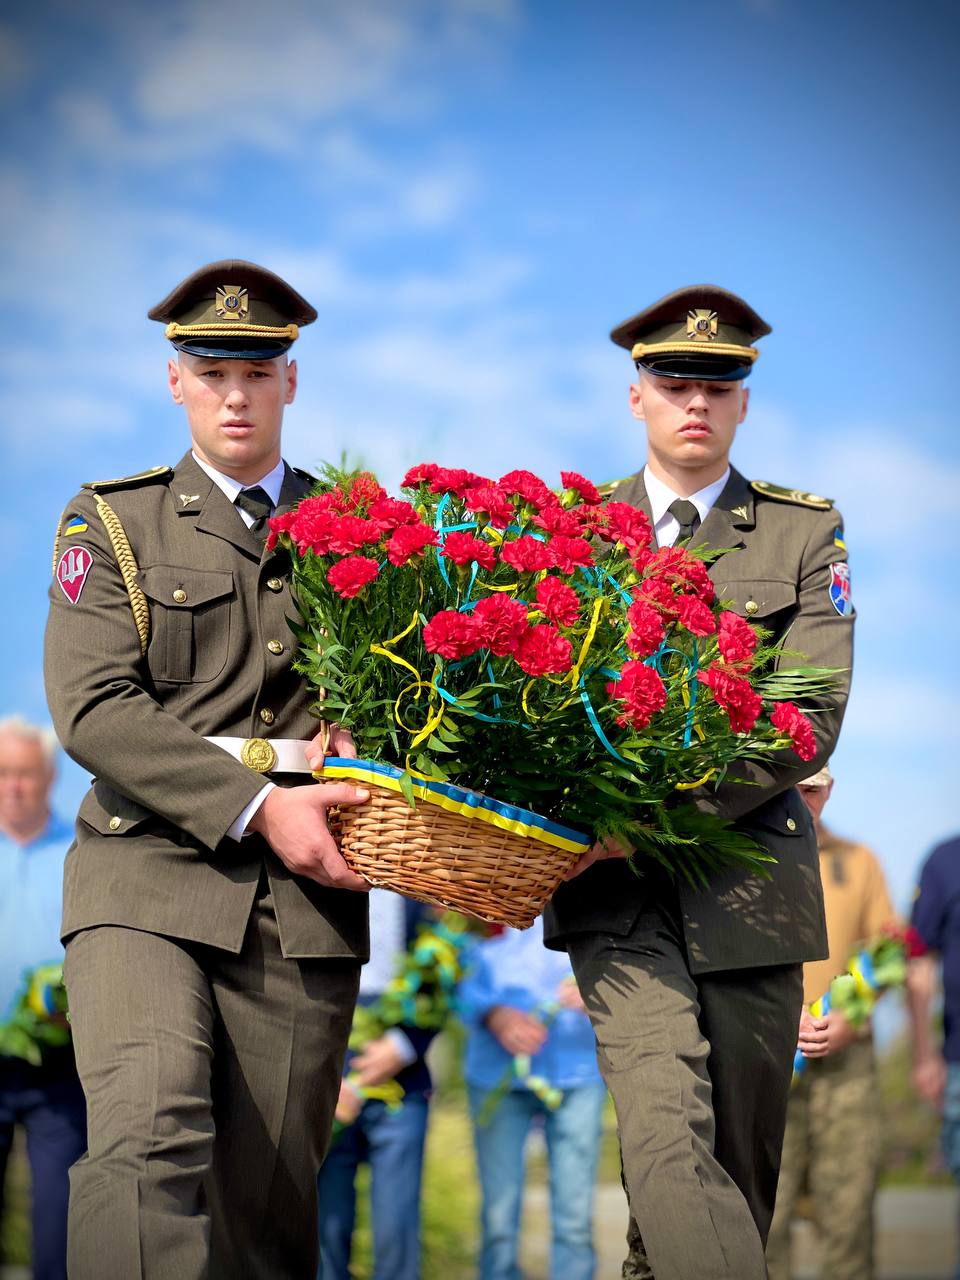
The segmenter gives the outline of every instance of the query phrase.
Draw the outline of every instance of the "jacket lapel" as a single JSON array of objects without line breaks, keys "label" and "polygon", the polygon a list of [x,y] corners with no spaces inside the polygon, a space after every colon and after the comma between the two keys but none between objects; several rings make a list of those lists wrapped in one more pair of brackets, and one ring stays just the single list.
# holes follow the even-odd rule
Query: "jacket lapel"
[{"label": "jacket lapel", "polygon": [[755,505],[753,493],[744,477],[732,467],[727,482],[692,541],[694,545],[704,542],[711,548],[717,550],[741,549],[745,544],[744,531],[755,527]]},{"label": "jacket lapel", "polygon": [[262,546],[246,526],[239,513],[223,492],[198,465],[189,451],[176,466],[171,488],[178,517],[192,520],[197,531],[226,540],[242,552],[256,559],[260,558]]}]

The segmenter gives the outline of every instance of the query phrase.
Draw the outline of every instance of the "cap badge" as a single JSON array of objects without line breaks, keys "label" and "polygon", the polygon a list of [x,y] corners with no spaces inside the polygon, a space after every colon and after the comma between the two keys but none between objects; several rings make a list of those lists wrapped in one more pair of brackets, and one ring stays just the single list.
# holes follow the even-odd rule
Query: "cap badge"
[{"label": "cap badge", "polygon": [[217,287],[216,294],[216,313],[220,319],[231,319],[242,320],[247,316],[249,308],[248,292],[246,288],[229,285],[222,285]]},{"label": "cap badge", "polygon": [[709,309],[697,309],[688,311],[687,322],[687,336],[694,341],[709,342],[718,336],[718,316],[716,312]]}]

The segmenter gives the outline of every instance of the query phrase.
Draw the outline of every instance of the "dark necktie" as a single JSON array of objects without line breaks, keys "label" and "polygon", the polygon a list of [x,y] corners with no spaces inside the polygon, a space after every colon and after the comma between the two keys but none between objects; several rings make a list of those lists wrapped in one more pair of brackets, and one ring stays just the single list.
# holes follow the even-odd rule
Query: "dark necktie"
[{"label": "dark necktie", "polygon": [[679,531],[674,545],[687,542],[691,539],[700,524],[699,512],[693,503],[685,499],[677,499],[669,505],[667,510],[677,521],[679,525]]},{"label": "dark necktie", "polygon": [[252,517],[254,523],[250,526],[250,531],[258,541],[265,541],[268,533],[267,518],[273,510],[273,504],[269,496],[263,488],[259,486],[241,490],[234,501],[234,505]]}]

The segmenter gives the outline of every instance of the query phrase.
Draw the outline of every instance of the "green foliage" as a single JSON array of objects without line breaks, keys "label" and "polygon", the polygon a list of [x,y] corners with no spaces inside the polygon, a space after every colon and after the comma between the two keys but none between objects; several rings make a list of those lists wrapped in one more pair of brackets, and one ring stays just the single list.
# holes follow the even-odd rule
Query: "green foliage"
[{"label": "green foliage", "polygon": [[0,1025],[0,1056],[18,1057],[35,1066],[41,1064],[44,1048],[62,1048],[70,1043],[70,1033],[66,1018],[67,1004],[61,965],[44,965],[25,972],[21,991],[15,1003],[13,1012],[7,1022]]}]

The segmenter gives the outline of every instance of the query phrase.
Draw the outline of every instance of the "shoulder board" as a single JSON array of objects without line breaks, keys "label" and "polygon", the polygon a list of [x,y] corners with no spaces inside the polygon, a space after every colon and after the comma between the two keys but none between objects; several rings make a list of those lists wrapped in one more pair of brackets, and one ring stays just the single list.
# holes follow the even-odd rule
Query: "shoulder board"
[{"label": "shoulder board", "polygon": [[610,499],[620,484],[624,483],[626,478],[621,478],[615,480],[604,482],[596,486],[602,499]]},{"label": "shoulder board", "polygon": [[751,489],[763,496],[776,501],[798,505],[819,510],[830,510],[833,506],[833,500],[804,491],[783,487],[764,481],[750,481]]},{"label": "shoulder board", "polygon": [[165,480],[173,475],[173,469],[168,466],[158,466],[137,474],[121,478],[86,482],[80,487],[94,492],[121,488],[130,488],[158,481]]},{"label": "shoulder board", "polygon": [[314,485],[318,483],[318,477],[309,472],[304,469],[297,467],[291,467],[291,470],[298,476]]}]

